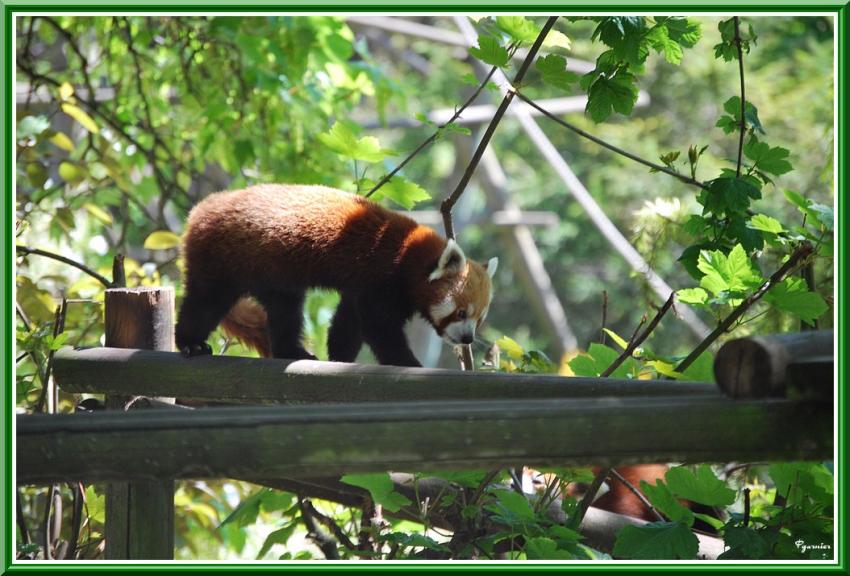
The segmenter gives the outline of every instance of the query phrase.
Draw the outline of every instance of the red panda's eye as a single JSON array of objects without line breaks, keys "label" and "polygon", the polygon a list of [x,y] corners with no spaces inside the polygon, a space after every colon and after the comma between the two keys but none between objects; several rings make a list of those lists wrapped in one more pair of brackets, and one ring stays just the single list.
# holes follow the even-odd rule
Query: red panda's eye
[{"label": "red panda's eye", "polygon": [[465,320],[467,317],[467,312],[464,310],[460,310],[457,312],[457,316],[459,320]]}]

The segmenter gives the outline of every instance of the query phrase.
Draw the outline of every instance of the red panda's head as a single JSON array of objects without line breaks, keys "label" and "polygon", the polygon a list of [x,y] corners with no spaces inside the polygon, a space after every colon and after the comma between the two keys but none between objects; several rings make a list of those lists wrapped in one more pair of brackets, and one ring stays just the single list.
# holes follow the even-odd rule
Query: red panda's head
[{"label": "red panda's head", "polygon": [[498,264],[498,258],[491,258],[486,269],[480,264],[467,259],[461,249],[454,240],[449,240],[435,268],[428,278],[429,286],[427,291],[429,295],[427,306],[424,311],[426,319],[433,325],[439,335],[449,344],[472,344],[476,331],[486,317],[492,296],[491,279],[495,272]]}]

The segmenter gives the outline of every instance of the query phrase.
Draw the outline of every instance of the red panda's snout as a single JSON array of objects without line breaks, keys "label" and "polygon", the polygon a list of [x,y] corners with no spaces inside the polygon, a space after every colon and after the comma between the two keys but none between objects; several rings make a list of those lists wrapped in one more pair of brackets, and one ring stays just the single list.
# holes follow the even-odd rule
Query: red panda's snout
[{"label": "red panda's snout", "polygon": [[492,295],[491,277],[495,274],[498,263],[497,257],[489,260],[486,270],[481,264],[467,259],[455,241],[450,239],[436,267],[428,280],[438,292],[432,303],[428,308],[426,316],[439,335],[449,344],[470,344],[474,342],[476,330],[484,320],[488,312]]}]

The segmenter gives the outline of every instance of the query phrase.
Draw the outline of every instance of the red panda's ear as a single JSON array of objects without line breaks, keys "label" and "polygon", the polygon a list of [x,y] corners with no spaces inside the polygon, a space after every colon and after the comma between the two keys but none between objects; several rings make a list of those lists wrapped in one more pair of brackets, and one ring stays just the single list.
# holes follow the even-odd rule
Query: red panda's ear
[{"label": "red panda's ear", "polygon": [[486,269],[488,276],[492,279],[496,272],[499,262],[497,257],[492,257],[488,262],[487,269]]},{"label": "red panda's ear", "polygon": [[453,239],[449,239],[447,243],[446,247],[440,257],[436,269],[429,275],[429,281],[433,281],[438,279],[457,274],[464,270],[466,266],[466,258],[462,250]]}]

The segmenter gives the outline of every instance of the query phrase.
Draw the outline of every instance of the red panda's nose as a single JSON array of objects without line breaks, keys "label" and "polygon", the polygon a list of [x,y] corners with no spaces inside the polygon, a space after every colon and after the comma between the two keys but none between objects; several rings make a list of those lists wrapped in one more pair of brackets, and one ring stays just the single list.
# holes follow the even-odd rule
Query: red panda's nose
[{"label": "red panda's nose", "polygon": [[466,334],[462,336],[461,340],[463,344],[472,344],[474,340],[474,336],[470,334]]}]

